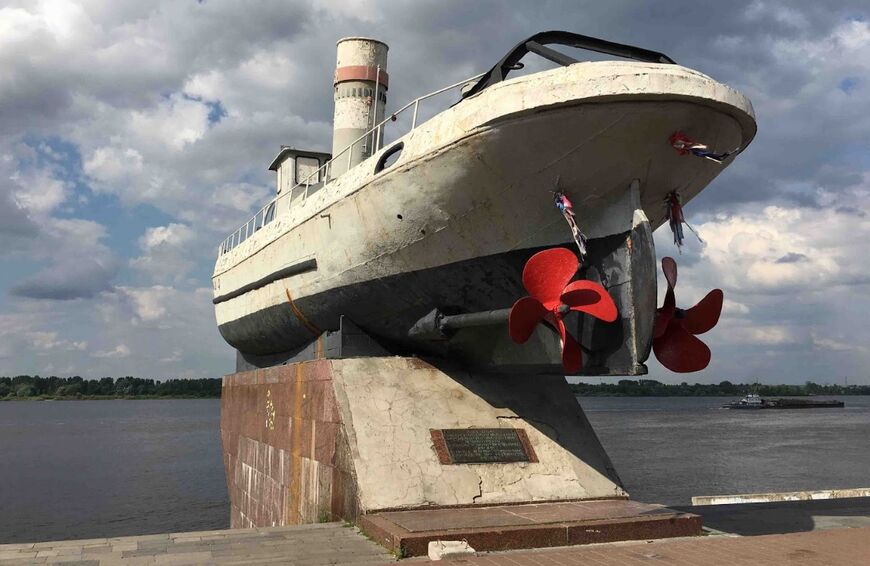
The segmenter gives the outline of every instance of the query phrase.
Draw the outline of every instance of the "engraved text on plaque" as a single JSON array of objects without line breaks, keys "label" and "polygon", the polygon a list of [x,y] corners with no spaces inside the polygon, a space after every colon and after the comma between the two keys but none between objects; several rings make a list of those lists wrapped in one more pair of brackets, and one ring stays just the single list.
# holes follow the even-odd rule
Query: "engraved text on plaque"
[{"label": "engraved text on plaque", "polygon": [[435,449],[442,464],[486,463],[538,462],[525,430],[508,428],[468,428],[430,430]]}]

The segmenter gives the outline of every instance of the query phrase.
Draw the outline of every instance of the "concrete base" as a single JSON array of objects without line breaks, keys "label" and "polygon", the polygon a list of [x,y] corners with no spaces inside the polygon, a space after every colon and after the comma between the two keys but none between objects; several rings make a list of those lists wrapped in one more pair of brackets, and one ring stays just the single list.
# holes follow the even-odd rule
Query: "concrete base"
[{"label": "concrete base", "polygon": [[[563,377],[554,376],[478,375],[460,371],[443,371],[415,358],[384,357],[311,361],[228,375],[223,382],[221,429],[233,527],[274,526],[342,519],[355,522],[361,515],[382,511],[455,506],[508,504],[559,500],[622,499],[628,498],[610,461]],[[443,463],[434,445],[432,429],[487,428],[523,429],[538,462],[453,464]]]},{"label": "concrete base", "polygon": [[495,551],[563,546],[631,540],[652,539],[700,535],[702,525],[700,516],[689,513],[683,513],[662,507],[621,500],[545,503],[541,504],[376,513],[362,516],[359,527],[374,540],[401,557],[426,556],[430,542],[441,540],[463,540],[477,551]]}]

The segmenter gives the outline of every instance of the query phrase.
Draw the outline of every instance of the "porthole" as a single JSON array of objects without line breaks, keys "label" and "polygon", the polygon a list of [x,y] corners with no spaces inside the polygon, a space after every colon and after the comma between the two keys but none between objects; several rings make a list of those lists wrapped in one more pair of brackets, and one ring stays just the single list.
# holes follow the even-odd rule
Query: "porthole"
[{"label": "porthole", "polygon": [[388,149],[382,154],[377,163],[375,169],[375,174],[380,172],[396,163],[402,153],[404,142],[399,142]]}]

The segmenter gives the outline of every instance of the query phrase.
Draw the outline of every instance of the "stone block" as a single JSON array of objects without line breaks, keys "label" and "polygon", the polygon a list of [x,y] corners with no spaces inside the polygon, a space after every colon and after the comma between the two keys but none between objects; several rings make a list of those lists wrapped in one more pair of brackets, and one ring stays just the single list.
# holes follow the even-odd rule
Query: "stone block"
[{"label": "stone block", "polygon": [[[552,376],[495,376],[443,371],[415,358],[386,357],[317,360],[234,374],[225,378],[221,427],[233,527],[283,525],[334,519],[355,521],[361,513],[420,507],[514,503],[552,500],[626,497],[613,467],[563,378]],[[442,464],[433,447],[430,430],[452,428],[521,428],[537,461],[487,464]]]}]

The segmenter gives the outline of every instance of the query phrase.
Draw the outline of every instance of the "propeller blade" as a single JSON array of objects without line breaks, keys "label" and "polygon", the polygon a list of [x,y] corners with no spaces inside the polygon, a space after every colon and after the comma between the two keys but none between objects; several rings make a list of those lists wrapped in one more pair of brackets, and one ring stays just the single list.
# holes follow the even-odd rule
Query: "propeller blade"
[{"label": "propeller blade", "polygon": [[556,322],[561,337],[562,347],[562,360],[563,368],[567,375],[573,375],[580,371],[582,364],[581,350],[579,345],[570,333],[568,333],[564,324],[561,319],[557,319]]},{"label": "propeller blade", "polygon": [[525,265],[522,276],[523,284],[531,296],[539,300],[546,309],[551,310],[559,305],[561,292],[576,273],[579,266],[579,261],[574,253],[566,248],[552,248],[534,254]]},{"label": "propeller blade", "polygon": [[668,286],[662,307],[657,309],[653,334],[654,339],[662,336],[666,331],[670,322],[674,315],[676,310],[674,288],[677,278],[677,266],[675,260],[669,256],[662,258],[662,270],[665,276]]},{"label": "propeller blade", "polygon": [[705,297],[694,306],[686,310],[682,323],[685,330],[694,335],[702,334],[713,328],[718,322],[723,304],[724,294],[721,289],[714,289],[708,293]]},{"label": "propeller blade", "polygon": [[579,280],[571,283],[566,287],[561,295],[560,300],[572,310],[586,313],[606,322],[614,322],[617,317],[617,309],[613,300],[604,287],[597,283],[586,280]]},{"label": "propeller blade", "polygon": [[685,330],[679,320],[672,319],[663,335],[653,340],[653,350],[659,362],[669,370],[679,373],[685,373],[703,370],[710,363],[711,353],[708,347],[700,340]]},{"label": "propeller blade", "polygon": [[669,288],[673,289],[676,285],[677,279],[677,265],[674,259],[670,257],[662,257],[662,269],[668,284]]},{"label": "propeller blade", "polygon": [[670,321],[674,316],[676,310],[675,301],[675,296],[673,288],[669,284],[665,297],[663,305],[656,312],[656,316],[654,326],[653,337],[658,338],[664,334]]},{"label": "propeller blade", "polygon": [[673,309],[667,310],[663,308],[657,310],[655,317],[653,336],[654,339],[662,336],[667,329],[668,325],[673,317],[674,312]]},{"label": "propeller blade", "polygon": [[508,323],[509,325],[509,334],[512,340],[516,343],[525,343],[531,336],[537,324],[543,320],[548,311],[537,299],[527,296],[516,301],[510,310]]}]

